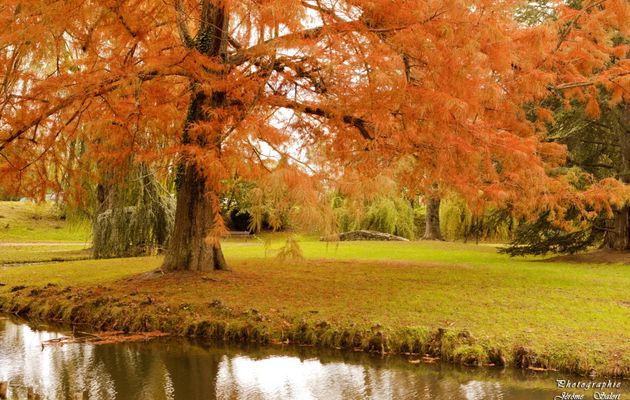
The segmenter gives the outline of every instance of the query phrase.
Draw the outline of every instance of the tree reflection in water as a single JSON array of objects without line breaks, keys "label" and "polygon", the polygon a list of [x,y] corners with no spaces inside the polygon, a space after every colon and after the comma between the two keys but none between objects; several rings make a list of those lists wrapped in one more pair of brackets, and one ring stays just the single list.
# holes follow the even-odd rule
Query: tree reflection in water
[{"label": "tree reflection in water", "polygon": [[446,366],[425,366],[411,365],[399,357],[380,358],[362,354],[311,352],[306,349],[283,350],[264,348],[248,349],[210,345],[186,340],[162,339],[144,343],[127,343],[103,345],[76,344],[42,347],[41,342],[64,335],[59,333],[32,329],[26,325],[0,319],[0,381],[10,381],[9,398],[17,399],[26,398],[27,387],[31,387],[44,398],[56,399],[69,398],[74,392],[83,392],[87,399],[130,399],[149,400],[172,399],[363,399],[528,399],[548,399],[560,394],[553,386],[553,377],[539,378],[527,377],[516,371],[503,372],[490,370],[470,371],[453,369]]}]

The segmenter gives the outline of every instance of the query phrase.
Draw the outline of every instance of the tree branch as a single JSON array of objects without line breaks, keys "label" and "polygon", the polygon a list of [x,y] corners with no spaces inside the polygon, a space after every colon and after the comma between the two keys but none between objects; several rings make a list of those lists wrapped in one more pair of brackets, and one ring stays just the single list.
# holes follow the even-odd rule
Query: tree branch
[{"label": "tree branch", "polygon": [[379,33],[381,34],[400,30],[408,28],[408,26],[400,26],[383,28],[379,27],[371,27],[361,21],[340,21],[333,24],[329,24],[286,34],[278,37],[272,38],[248,48],[242,49],[232,56],[229,62],[232,64],[239,65],[264,52],[269,46],[280,47],[283,45],[290,45],[293,41],[319,39],[331,34],[336,34],[361,31]]},{"label": "tree branch", "polygon": [[[589,81],[573,82],[559,85],[555,86],[549,86],[548,89],[551,90],[563,90],[580,87],[584,87],[594,85],[599,82],[594,80],[593,81]],[[613,82],[617,79],[627,75],[630,75],[630,71],[625,71],[627,72],[622,72],[614,75],[608,79]]]},{"label": "tree branch", "polygon": [[232,36],[228,36],[227,41],[228,39],[228,42],[233,48],[237,50],[241,50],[242,49],[242,45],[233,37]]},{"label": "tree branch", "polygon": [[176,0],[175,5],[176,15],[176,19],[180,37],[185,47],[190,48],[194,47],[194,42],[189,32],[188,28],[186,24],[186,14],[181,0]]},{"label": "tree branch", "polygon": [[356,128],[364,139],[370,140],[374,140],[374,136],[371,134],[369,124],[366,120],[350,115],[337,114],[331,111],[315,106],[308,105],[289,100],[281,96],[268,96],[266,99],[268,104],[278,107],[290,109],[300,113],[308,114],[323,117],[329,119],[338,119]]},{"label": "tree branch", "polygon": [[42,111],[31,119],[12,131],[6,138],[0,139],[0,152],[10,144],[32,128],[36,126],[49,117],[70,106],[77,101],[102,96],[102,95],[116,90],[121,87],[127,79],[138,79],[141,81],[148,81],[159,77],[172,75],[183,76],[187,76],[185,72],[177,70],[173,71],[150,70],[141,72],[133,76],[121,76],[104,80],[104,81],[86,88],[80,93],[70,95],[62,99],[56,104]]}]

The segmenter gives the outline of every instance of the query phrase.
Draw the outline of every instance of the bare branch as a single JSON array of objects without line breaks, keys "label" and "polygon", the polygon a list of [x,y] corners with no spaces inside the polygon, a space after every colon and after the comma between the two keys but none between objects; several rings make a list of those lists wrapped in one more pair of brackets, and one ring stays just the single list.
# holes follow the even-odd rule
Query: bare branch
[{"label": "bare branch", "polygon": [[247,142],[250,146],[253,152],[256,156],[259,161],[260,165],[268,172],[272,172],[265,164],[265,163],[260,152],[256,146],[249,141],[249,139],[248,138]]},{"label": "bare branch", "polygon": [[360,21],[340,21],[340,22],[325,25],[290,33],[270,39],[245,49],[242,49],[232,56],[229,62],[232,64],[239,65],[264,52],[267,48],[272,47],[276,48],[289,45],[293,45],[293,42],[303,40],[316,40],[334,34],[341,34],[351,32],[370,32],[380,34],[394,32],[408,28],[408,26],[400,26],[383,28],[381,27],[371,27]]},{"label": "bare branch", "polygon": [[267,103],[278,107],[290,109],[300,113],[308,114],[323,117],[329,119],[338,119],[349,125],[354,126],[360,133],[363,138],[369,140],[373,140],[374,136],[371,134],[369,124],[366,120],[350,115],[337,114],[329,110],[326,110],[320,107],[312,106],[289,100],[281,96],[270,96],[265,99],[267,99]]},{"label": "bare branch", "polygon": [[232,36],[228,36],[227,41],[228,39],[228,42],[233,48],[237,50],[241,50],[242,49],[242,45],[233,37]]},{"label": "bare branch", "polygon": [[[548,89],[553,90],[563,90],[580,87],[585,87],[594,85],[598,83],[598,81],[583,81],[579,82],[574,82],[553,86],[548,87]],[[609,81],[613,82],[617,79],[626,75],[630,75],[630,71],[626,71],[618,74],[616,74],[609,78],[608,77]]]}]

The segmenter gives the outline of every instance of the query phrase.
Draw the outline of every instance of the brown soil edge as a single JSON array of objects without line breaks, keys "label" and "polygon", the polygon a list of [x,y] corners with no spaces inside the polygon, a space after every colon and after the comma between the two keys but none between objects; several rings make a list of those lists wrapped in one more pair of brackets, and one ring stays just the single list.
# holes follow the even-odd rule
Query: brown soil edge
[{"label": "brown soil edge", "polygon": [[611,360],[607,365],[597,364],[578,355],[549,353],[537,353],[525,346],[516,346],[511,349],[500,348],[487,341],[478,340],[466,330],[458,331],[441,328],[433,331],[421,328],[388,329],[377,325],[367,329],[354,326],[336,327],[324,321],[309,323],[303,320],[285,321],[281,324],[273,323],[254,309],[237,315],[232,313],[230,308],[216,301],[207,304],[211,319],[204,317],[185,307],[174,309],[154,301],[149,297],[140,297],[131,302],[114,297],[111,288],[99,286],[79,289],[48,284],[44,287],[13,287],[10,292],[0,295],[0,312],[10,313],[28,320],[41,320],[59,323],[88,326],[96,331],[117,330],[137,333],[158,331],[176,336],[201,337],[213,340],[235,343],[254,343],[262,345],[289,343],[294,345],[407,356],[412,363],[422,361],[431,362],[437,359],[449,363],[472,367],[512,367],[537,371],[555,371],[593,377],[630,379],[630,365]]}]

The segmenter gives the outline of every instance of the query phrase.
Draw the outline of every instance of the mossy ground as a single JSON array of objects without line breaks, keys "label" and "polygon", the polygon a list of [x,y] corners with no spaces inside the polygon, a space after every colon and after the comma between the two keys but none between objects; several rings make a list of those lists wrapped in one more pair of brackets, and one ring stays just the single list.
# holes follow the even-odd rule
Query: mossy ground
[{"label": "mossy ground", "polygon": [[[228,240],[222,244],[231,270],[199,274],[165,274],[153,272],[160,266],[161,257],[73,261],[51,264],[0,267],[0,309],[28,316],[89,324],[93,327],[132,330],[161,330],[175,334],[217,337],[221,339],[293,343],[380,352],[414,353],[416,359],[426,354],[466,365],[501,364],[587,373],[630,376],[630,269],[628,265],[549,262],[539,259],[513,259],[496,253],[496,246],[438,242],[362,242],[322,243],[311,237],[299,237],[305,260],[278,260],[275,255],[286,239],[279,234],[246,240]],[[36,252],[21,252],[29,260]]]}]

